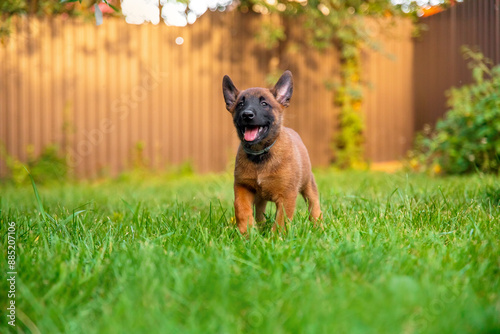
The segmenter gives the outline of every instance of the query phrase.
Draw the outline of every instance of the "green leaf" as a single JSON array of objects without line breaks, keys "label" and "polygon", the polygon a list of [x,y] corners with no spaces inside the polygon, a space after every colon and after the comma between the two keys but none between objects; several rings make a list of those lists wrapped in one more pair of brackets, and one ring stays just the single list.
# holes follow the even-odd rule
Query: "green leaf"
[{"label": "green leaf", "polygon": [[117,12],[117,13],[121,11],[116,7],[115,6],[110,4],[107,0],[104,0],[102,1],[116,12]]}]

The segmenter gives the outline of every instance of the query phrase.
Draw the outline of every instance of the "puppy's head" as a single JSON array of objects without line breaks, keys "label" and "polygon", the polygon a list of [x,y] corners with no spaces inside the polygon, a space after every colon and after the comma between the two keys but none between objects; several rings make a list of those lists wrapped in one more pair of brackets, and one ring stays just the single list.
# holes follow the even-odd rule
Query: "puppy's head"
[{"label": "puppy's head", "polygon": [[234,85],[231,79],[226,75],[223,80],[223,93],[226,105],[226,109],[232,114],[234,123],[239,137],[243,144],[250,146],[256,149],[264,147],[271,144],[280,133],[282,125],[282,115],[284,108],[288,107],[293,91],[293,83],[291,71],[285,71],[276,84],[273,89],[259,88],[250,88],[240,92]]}]

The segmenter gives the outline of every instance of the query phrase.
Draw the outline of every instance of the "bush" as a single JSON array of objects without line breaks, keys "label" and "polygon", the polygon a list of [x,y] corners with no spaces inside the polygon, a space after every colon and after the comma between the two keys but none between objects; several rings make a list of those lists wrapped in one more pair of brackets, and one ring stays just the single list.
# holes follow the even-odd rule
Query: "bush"
[{"label": "bush", "polygon": [[445,115],[443,119],[438,121],[434,131],[426,130],[417,136],[415,149],[410,155],[410,166],[417,170],[429,170],[433,173],[461,174],[479,171],[486,173],[498,173],[500,168],[500,65],[491,66],[491,62],[481,54],[464,47],[463,51],[465,58],[471,60],[469,66],[472,70],[474,82],[472,84],[450,89],[447,93],[450,110]]},{"label": "bush", "polygon": [[50,145],[44,148],[39,156],[35,157],[33,153],[33,148],[30,144],[27,149],[28,160],[26,164],[20,161],[16,158],[7,153],[7,151],[4,145],[0,145],[0,159],[4,160],[10,173],[6,178],[8,181],[12,181],[15,185],[27,184],[30,182],[26,168],[28,169],[37,183],[48,183],[56,181],[64,181],[68,179],[68,174],[69,168],[63,155],[57,145]]}]

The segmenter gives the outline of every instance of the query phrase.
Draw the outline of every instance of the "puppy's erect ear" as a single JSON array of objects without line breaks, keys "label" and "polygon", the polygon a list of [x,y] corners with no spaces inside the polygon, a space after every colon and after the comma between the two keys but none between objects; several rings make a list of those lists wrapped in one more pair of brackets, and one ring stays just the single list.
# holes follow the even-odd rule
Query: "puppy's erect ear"
[{"label": "puppy's erect ear", "polygon": [[287,70],[283,74],[278,81],[275,86],[271,91],[275,97],[278,102],[285,107],[289,107],[289,102],[293,92],[293,81],[291,72]]},{"label": "puppy's erect ear", "polygon": [[227,110],[230,111],[234,105],[239,92],[233,83],[229,76],[225,75],[223,79],[223,93]]}]

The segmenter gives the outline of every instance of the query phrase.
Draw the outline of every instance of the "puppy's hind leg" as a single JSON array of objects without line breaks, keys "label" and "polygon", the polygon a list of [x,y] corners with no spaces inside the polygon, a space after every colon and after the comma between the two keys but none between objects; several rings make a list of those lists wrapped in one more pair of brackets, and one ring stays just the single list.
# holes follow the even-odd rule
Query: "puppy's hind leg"
[{"label": "puppy's hind leg", "polygon": [[291,221],[294,215],[296,203],[297,193],[296,193],[288,197],[280,199],[276,201],[276,214],[275,223],[272,229],[275,233],[279,227],[280,232],[286,232],[286,218]]},{"label": "puppy's hind leg", "polygon": [[[314,177],[311,172],[310,180],[305,186],[301,193],[308,205],[309,213],[309,220],[315,223],[315,226],[318,221],[322,219],[322,213],[320,208],[319,195],[317,188],[317,186],[315,182]],[[322,227],[321,223],[320,221],[319,226]]]}]

